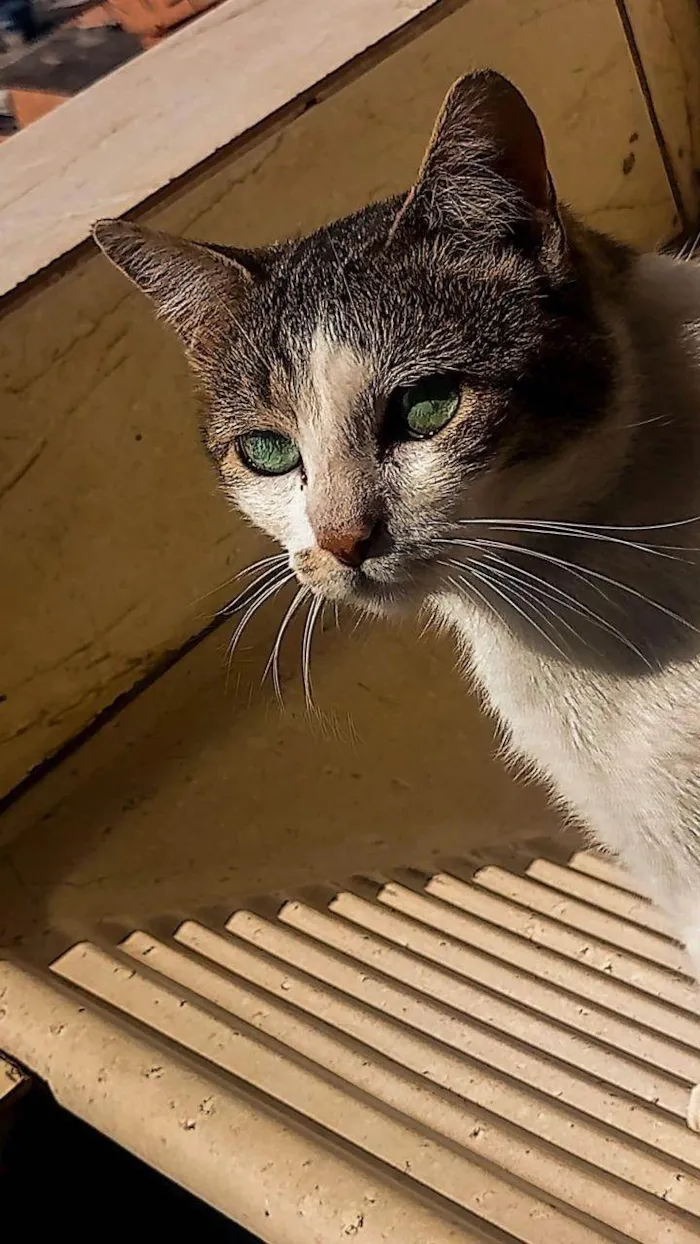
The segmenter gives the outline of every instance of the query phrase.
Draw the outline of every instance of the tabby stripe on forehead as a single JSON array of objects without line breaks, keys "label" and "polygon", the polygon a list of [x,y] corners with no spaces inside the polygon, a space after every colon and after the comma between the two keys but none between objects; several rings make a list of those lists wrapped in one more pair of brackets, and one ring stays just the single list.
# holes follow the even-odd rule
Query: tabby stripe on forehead
[{"label": "tabby stripe on forehead", "polygon": [[308,381],[306,392],[301,394],[300,418],[307,418],[315,435],[325,447],[331,449],[335,442],[348,444],[352,420],[356,413],[358,399],[368,383],[369,367],[350,346],[333,341],[322,328],[317,328],[312,339],[308,362]]}]

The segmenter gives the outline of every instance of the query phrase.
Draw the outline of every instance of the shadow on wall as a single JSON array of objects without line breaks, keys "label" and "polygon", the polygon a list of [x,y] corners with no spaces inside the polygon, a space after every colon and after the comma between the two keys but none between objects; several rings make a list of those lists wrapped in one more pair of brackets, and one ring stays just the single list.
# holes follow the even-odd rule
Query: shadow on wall
[{"label": "shadow on wall", "polygon": [[453,646],[430,636],[421,642],[414,631],[366,624],[352,634],[352,616],[314,641],[313,672],[320,717],[310,719],[303,702],[298,665],[299,632],[289,634],[283,710],[259,681],[283,606],[271,608],[250,652],[240,648],[227,691],[225,683],[227,625],[186,657],[18,803],[5,817],[3,925],[0,940],[34,956],[51,957],[110,915],[140,920],[152,914],[234,904],[248,895],[404,865],[435,869],[439,860],[510,838],[550,832],[557,820],[536,788],[514,783],[496,757],[492,728],[456,672]]}]

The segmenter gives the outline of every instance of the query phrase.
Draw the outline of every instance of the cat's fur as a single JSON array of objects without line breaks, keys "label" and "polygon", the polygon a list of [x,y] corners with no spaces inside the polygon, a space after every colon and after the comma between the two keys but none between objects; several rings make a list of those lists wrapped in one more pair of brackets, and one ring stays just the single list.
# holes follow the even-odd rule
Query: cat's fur
[{"label": "cat's fur", "polygon": [[[144,289],[181,336],[205,397],[204,439],[230,497],[285,548],[299,580],[317,594],[379,612],[427,605],[454,627],[489,704],[500,719],[511,748],[547,778],[555,793],[671,913],[700,973],[700,521],[700,471],[700,269],[665,256],[633,252],[581,226],[555,199],[537,123],[517,91],[496,74],[482,72],[456,83],[444,106],[416,184],[408,196],[377,204],[303,239],[252,252],[187,243],[120,222],[101,222],[95,236],[110,258]],[[462,385],[459,413],[437,436],[420,442],[397,438],[384,415],[390,391],[442,371],[460,373]],[[304,466],[284,477],[255,476],[240,460],[237,437],[260,426],[283,430],[299,445]],[[347,566],[335,555],[343,540],[363,538],[363,565]],[[569,525],[534,529],[520,519]],[[689,1119],[697,1127],[700,1106],[695,1093]]]}]

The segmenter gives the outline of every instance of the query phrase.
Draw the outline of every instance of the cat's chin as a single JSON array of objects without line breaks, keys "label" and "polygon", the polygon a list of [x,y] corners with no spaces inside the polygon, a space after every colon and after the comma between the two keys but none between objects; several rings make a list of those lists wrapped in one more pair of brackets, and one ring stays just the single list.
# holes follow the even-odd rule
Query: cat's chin
[{"label": "cat's chin", "polygon": [[365,614],[387,619],[399,619],[414,614],[420,609],[424,599],[424,593],[416,591],[413,587],[406,584],[379,583],[368,579],[363,579],[353,585],[352,589],[341,594],[325,591],[318,593],[331,603],[340,604]]},{"label": "cat's chin", "polygon": [[426,600],[439,586],[440,581],[435,566],[428,561],[399,562],[391,567],[385,564],[354,568],[332,566],[330,573],[318,574],[318,566],[301,562],[298,556],[291,562],[300,585],[329,603],[351,608],[363,613],[386,618],[401,618],[420,611]]}]

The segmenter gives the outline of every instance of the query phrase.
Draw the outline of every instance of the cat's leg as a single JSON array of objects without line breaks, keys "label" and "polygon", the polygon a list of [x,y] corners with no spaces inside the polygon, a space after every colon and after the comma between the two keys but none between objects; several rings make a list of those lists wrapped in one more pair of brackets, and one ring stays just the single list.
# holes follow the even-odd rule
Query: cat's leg
[{"label": "cat's leg", "polygon": [[[630,877],[636,879],[640,892],[646,894],[666,918],[669,930],[675,934],[683,945],[688,959],[688,973],[693,976],[696,996],[696,1012],[700,1017],[700,858],[689,858],[685,852],[680,860],[672,839],[652,833],[654,827],[647,826],[645,834],[639,836],[632,826],[624,839],[611,842]],[[686,1118],[689,1129],[700,1133],[700,1043],[698,1043],[697,1083],[691,1088],[686,1109]]]},{"label": "cat's leg", "polygon": [[696,1084],[691,1091],[686,1116],[687,1124],[690,1129],[696,1132],[700,1132],[700,1084]]},{"label": "cat's leg", "polygon": [[[697,923],[683,929],[683,940],[692,965],[696,981],[700,990],[700,915]],[[686,1115],[688,1127],[696,1132],[700,1132],[700,1082],[691,1089]]]},{"label": "cat's leg", "polygon": [[[669,931],[675,934],[684,947],[688,961],[687,970],[694,980],[696,1014],[700,1015],[700,860],[683,858],[683,872],[679,866],[672,874],[667,862],[671,853],[667,842],[660,842],[656,850],[649,850],[649,844],[654,841],[648,832],[635,856],[627,850],[622,862],[629,875],[638,882],[640,892],[646,894],[666,918]],[[686,1119],[689,1129],[700,1133],[700,1045],[699,1041],[696,1076],[698,1082],[691,1088],[686,1107]],[[631,836],[624,845],[629,846]],[[667,871],[664,876],[664,863]]]}]

